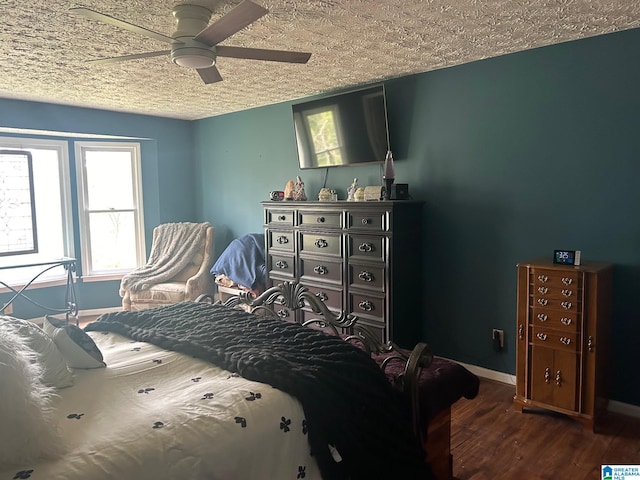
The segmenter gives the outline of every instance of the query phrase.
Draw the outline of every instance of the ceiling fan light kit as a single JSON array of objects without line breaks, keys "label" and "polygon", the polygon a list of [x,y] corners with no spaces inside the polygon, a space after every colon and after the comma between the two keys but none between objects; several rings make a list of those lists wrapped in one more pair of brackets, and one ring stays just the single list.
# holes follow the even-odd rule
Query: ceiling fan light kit
[{"label": "ceiling fan light kit", "polygon": [[171,37],[147,29],[84,7],[70,8],[72,12],[154,39],[171,44],[171,50],[141,53],[101,59],[89,60],[93,63],[102,64],[158,56],[170,53],[171,59],[177,65],[188,68],[196,69],[205,85],[223,80],[215,65],[217,56],[241,59],[295,63],[305,63],[310,59],[311,53],[217,45],[254,22],[266,14],[268,10],[249,0],[245,0],[230,11],[208,26],[212,13],[209,9],[199,5],[184,4],[176,5],[172,12],[176,22],[176,29]]}]

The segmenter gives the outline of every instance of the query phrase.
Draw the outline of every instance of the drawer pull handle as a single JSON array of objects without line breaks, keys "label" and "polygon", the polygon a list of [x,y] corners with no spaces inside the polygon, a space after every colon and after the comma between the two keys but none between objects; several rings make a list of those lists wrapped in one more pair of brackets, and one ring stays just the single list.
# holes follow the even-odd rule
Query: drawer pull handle
[{"label": "drawer pull handle", "polygon": [[539,293],[544,294],[546,294],[548,291],[548,287],[547,287],[542,286],[538,288]]},{"label": "drawer pull handle", "polygon": [[317,223],[324,223],[325,221],[325,217],[321,216],[316,218]]},{"label": "drawer pull handle", "polygon": [[373,282],[373,275],[371,272],[363,271],[358,274],[358,278],[364,282]]},{"label": "drawer pull handle", "polygon": [[324,302],[327,300],[328,300],[328,295],[324,292],[319,292],[314,295],[319,299]]},{"label": "drawer pull handle", "polygon": [[280,215],[277,217],[279,221],[284,221],[286,220],[286,216],[284,215]]},{"label": "drawer pull handle", "polygon": [[570,302],[564,301],[566,302],[561,302],[561,306],[566,309],[571,309],[572,307],[572,303]]},{"label": "drawer pull handle", "polygon": [[540,313],[537,315],[538,321],[539,319],[542,323],[543,322],[547,321],[548,317],[546,314]]},{"label": "drawer pull handle", "polygon": [[520,324],[518,330],[518,336],[520,340],[523,340],[524,338],[524,328],[522,324]]},{"label": "drawer pull handle", "polygon": [[540,305],[545,306],[548,304],[548,300],[546,299],[542,299],[542,298],[537,300]]},{"label": "drawer pull handle", "polygon": [[372,223],[371,219],[366,218],[362,218],[361,221],[362,224],[364,225],[368,225]]},{"label": "drawer pull handle", "polygon": [[593,337],[591,336],[588,337],[587,347],[589,352],[593,352],[594,350],[594,344]]},{"label": "drawer pull handle", "polygon": [[571,285],[573,283],[573,279],[568,277],[563,277],[561,280],[564,285]]},{"label": "drawer pull handle", "polygon": [[284,269],[288,268],[288,264],[287,262],[282,260],[278,260],[275,265],[276,265],[276,267],[280,269]]},{"label": "drawer pull handle", "polygon": [[277,314],[280,318],[285,318],[289,317],[290,314],[288,310],[284,309],[282,309],[278,311]]},{"label": "drawer pull handle", "polygon": [[563,288],[562,293],[565,297],[569,297],[572,296],[573,291],[568,289],[564,289]]},{"label": "drawer pull handle", "polygon": [[281,245],[283,244],[287,244],[289,241],[288,237],[284,236],[279,236],[277,239],[277,243]]},{"label": "drawer pull handle", "polygon": [[316,274],[321,275],[326,275],[328,272],[328,270],[326,266],[322,265],[316,265],[313,270]]},{"label": "drawer pull handle", "polygon": [[563,325],[567,326],[571,325],[572,321],[572,319],[570,318],[564,317],[560,319],[560,321]]},{"label": "drawer pull handle", "polygon": [[567,337],[561,337],[559,341],[565,345],[570,345],[571,343],[571,339]]},{"label": "drawer pull handle", "polygon": [[547,337],[547,334],[541,333],[539,333],[535,336],[539,339],[543,341],[546,341]]},{"label": "drawer pull handle", "polygon": [[374,308],[372,302],[371,302],[368,300],[363,300],[365,301],[361,301],[358,305],[360,309],[368,312],[372,311]]},{"label": "drawer pull handle", "polygon": [[557,386],[560,387],[562,382],[561,372],[559,369],[556,373],[555,381]]},{"label": "drawer pull handle", "polygon": [[545,383],[549,384],[550,382],[551,373],[550,375],[550,369],[547,367],[544,374]]},{"label": "drawer pull handle", "polygon": [[363,243],[358,246],[358,250],[361,252],[369,252],[373,251],[373,245],[370,243],[364,242],[366,243]]},{"label": "drawer pull handle", "polygon": [[328,247],[328,243],[325,239],[317,238],[314,243],[317,248],[324,248]]},{"label": "drawer pull handle", "polygon": [[540,282],[544,283],[548,281],[548,276],[544,275],[540,275],[537,277]]}]

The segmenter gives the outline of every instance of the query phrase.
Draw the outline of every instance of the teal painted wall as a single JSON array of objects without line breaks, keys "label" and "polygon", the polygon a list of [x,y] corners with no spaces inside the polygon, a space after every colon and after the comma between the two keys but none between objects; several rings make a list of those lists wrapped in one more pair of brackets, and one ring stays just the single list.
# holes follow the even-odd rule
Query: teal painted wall
[{"label": "teal painted wall", "polygon": [[[56,137],[57,140],[68,140],[71,166],[71,171],[75,172],[74,148],[71,143],[74,133],[122,136],[145,138],[141,142],[145,236],[148,251],[150,247],[153,227],[161,223],[175,221],[196,221],[195,199],[192,191],[195,175],[191,122],[150,116],[137,115],[6,99],[0,99],[0,127],[30,129],[63,132],[70,132],[69,137]],[[81,309],[93,309],[120,305],[121,300],[118,294],[119,281],[83,283],[79,281],[77,285],[78,301]],[[39,303],[58,308],[63,306],[64,289],[57,288],[31,289],[28,295]],[[30,318],[41,315],[42,311],[25,301],[17,300],[14,307],[15,316]],[[77,212],[76,173],[72,177],[72,209]],[[80,264],[79,226],[74,224],[75,250]],[[6,302],[10,294],[0,294],[0,301]],[[2,132],[1,136],[10,136]]]},{"label": "teal painted wall", "polygon": [[[640,387],[628,377],[629,366],[640,364],[637,341],[640,336],[640,309],[634,295],[640,290],[640,121],[640,65],[636,59],[640,46],[640,29],[547,47],[386,82],[391,138],[398,182],[408,182],[412,197],[425,201],[424,228],[424,298],[427,303],[425,318],[408,320],[421,322],[423,335],[437,354],[511,374],[515,372],[516,263],[550,255],[554,248],[582,249],[584,259],[614,262],[613,348],[612,369],[613,399],[640,406]],[[310,197],[317,196],[325,171],[298,170],[289,102],[195,122],[196,163],[199,173],[196,191],[199,217],[212,219],[217,231],[217,252],[221,252],[233,237],[263,229],[260,201],[266,199],[270,189],[282,189],[287,180],[301,174]],[[327,186],[343,192],[355,176],[361,185],[380,183],[379,167],[348,167],[329,170]],[[507,347],[503,353],[493,353],[490,339],[492,327],[505,330]]]}]

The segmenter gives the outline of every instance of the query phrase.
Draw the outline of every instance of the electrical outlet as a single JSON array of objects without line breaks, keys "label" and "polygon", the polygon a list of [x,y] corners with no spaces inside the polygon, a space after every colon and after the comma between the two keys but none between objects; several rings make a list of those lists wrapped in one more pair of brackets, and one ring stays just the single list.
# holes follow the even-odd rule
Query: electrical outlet
[{"label": "electrical outlet", "polygon": [[492,339],[495,351],[499,352],[504,349],[504,331],[499,329],[493,329],[492,332]]},{"label": "electrical outlet", "polygon": [[12,304],[6,305],[8,304],[5,304],[3,305],[2,314],[6,315],[10,315],[13,314],[13,308]]}]

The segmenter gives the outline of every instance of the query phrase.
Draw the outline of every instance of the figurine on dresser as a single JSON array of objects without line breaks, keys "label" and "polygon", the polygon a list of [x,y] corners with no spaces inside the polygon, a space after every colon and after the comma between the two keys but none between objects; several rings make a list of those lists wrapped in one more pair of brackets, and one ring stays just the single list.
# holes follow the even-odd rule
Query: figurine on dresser
[{"label": "figurine on dresser", "polygon": [[303,201],[307,200],[306,194],[304,188],[304,183],[298,175],[294,184],[292,195],[292,199],[298,201]]},{"label": "figurine on dresser", "polygon": [[355,194],[358,188],[357,180],[359,179],[355,178],[354,178],[353,182],[349,187],[347,190],[347,200],[350,201],[355,201]]}]

